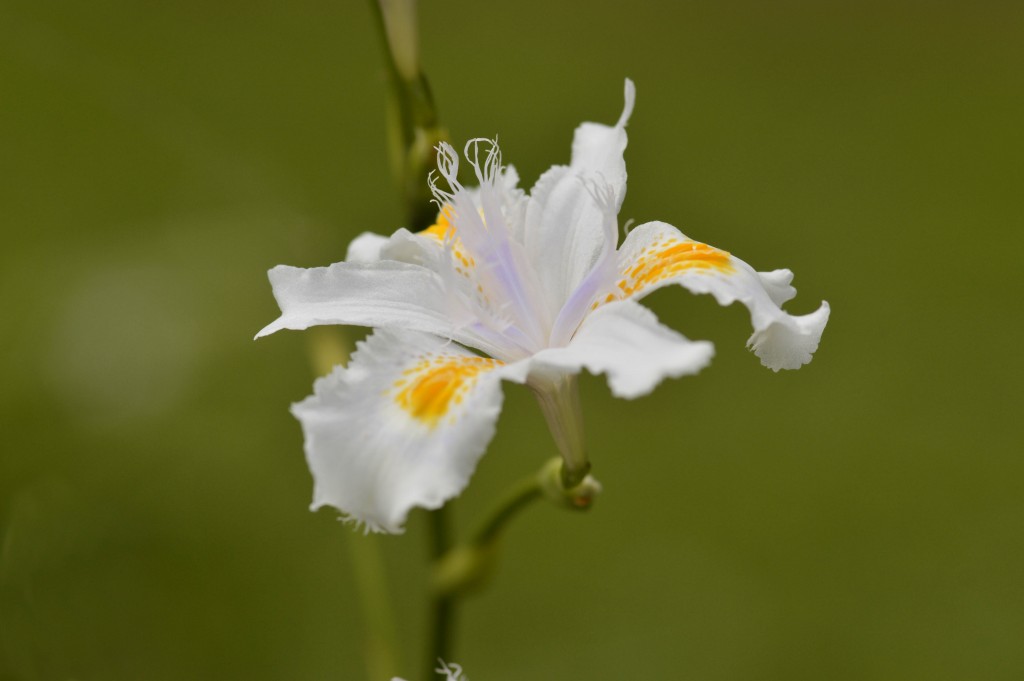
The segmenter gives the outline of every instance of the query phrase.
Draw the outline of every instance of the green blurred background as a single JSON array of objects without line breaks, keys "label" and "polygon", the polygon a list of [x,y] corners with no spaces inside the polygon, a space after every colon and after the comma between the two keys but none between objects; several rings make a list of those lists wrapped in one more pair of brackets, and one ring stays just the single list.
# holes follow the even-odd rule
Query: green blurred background
[{"label": "green blurred background", "polygon": [[[502,567],[490,590],[465,604],[455,658],[479,681],[538,679],[1024,679],[1024,478],[1021,352],[1024,4],[991,2],[479,2],[422,2],[423,58],[445,123],[456,140],[496,133],[527,186],[549,165],[567,161],[572,130],[581,120],[615,121],[625,76],[639,88],[627,155],[631,183],[621,218],[665,220],[764,269],[791,267],[801,294],[788,307],[806,313],[828,298],[834,313],[814,362],[800,371],[774,375],[742,348],[750,326],[745,312],[670,288],[648,299],[662,320],[690,337],[715,340],[718,353],[711,368],[634,402],[614,400],[601,380],[587,377],[582,388],[592,460],[606,491],[590,515],[533,507],[507,536]],[[254,343],[251,336],[278,314],[264,272],[277,263],[312,266],[340,260],[351,237],[366,229],[387,233],[402,224],[385,154],[385,70],[368,3],[342,0],[241,1],[5,0],[0,7],[0,449],[0,680],[362,679],[365,622],[353,576],[351,542],[365,541],[326,512],[308,513],[311,483],[288,405],[311,391],[307,334],[288,332]],[[465,530],[500,491],[554,453],[541,416],[526,391],[510,385],[497,436],[455,512]],[[392,586],[404,677],[418,674],[424,612],[425,517],[417,511],[405,536],[377,538]]]}]

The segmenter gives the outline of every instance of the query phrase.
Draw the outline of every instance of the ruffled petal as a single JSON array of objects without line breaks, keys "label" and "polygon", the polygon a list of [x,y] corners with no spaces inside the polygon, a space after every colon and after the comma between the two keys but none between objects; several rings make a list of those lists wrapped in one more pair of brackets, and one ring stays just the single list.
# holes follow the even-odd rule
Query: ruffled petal
[{"label": "ruffled petal", "polygon": [[477,356],[459,346],[427,334],[378,331],[359,345],[348,366],[336,368],[331,374],[316,381],[313,395],[291,407],[304,432],[306,457],[314,478],[313,510],[328,505],[339,509],[346,517],[373,531],[400,533],[408,512],[415,506],[434,510],[463,490],[492,437],[502,403],[500,361]]},{"label": "ruffled petal", "polygon": [[607,373],[609,385],[614,395],[625,398],[634,398],[650,393],[664,378],[695,374],[708,365],[714,353],[713,345],[706,341],[692,341],[659,323],[653,312],[634,302],[626,300],[601,306],[587,317],[567,347],[542,350],[531,361],[531,374],[547,371],[559,371],[576,373],[583,367],[593,373]]},{"label": "ruffled petal", "polygon": [[750,310],[754,332],[747,344],[761,360],[762,364],[774,370],[795,369],[809,362],[818,345],[830,312],[829,304],[823,301],[819,309],[809,315],[793,316],[781,309],[781,305],[795,296],[796,291],[790,284],[793,274],[787,270],[758,273],[746,263],[724,251],[690,239],[667,223],[651,222],[638,227],[629,234],[619,252],[618,266],[620,277],[611,293],[593,304],[598,305],[623,298],[639,298],[665,285],[678,284],[695,293],[711,293],[722,306],[739,301]]},{"label": "ruffled petal", "polygon": [[627,144],[625,126],[633,107],[635,92],[631,81],[626,81],[624,112],[615,126],[584,122],[575,132],[570,166],[554,166],[543,174],[532,189],[525,216],[525,242],[527,256],[541,279],[542,287],[549,299],[549,314],[554,320],[564,304],[601,260],[614,250],[617,237],[616,217],[625,195],[626,172],[623,154]]}]

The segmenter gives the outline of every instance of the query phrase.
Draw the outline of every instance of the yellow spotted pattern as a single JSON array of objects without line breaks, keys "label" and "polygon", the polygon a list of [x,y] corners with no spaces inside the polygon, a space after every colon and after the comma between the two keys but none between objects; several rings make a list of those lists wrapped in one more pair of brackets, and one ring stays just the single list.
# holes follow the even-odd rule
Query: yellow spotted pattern
[{"label": "yellow spotted pattern", "polygon": [[699,242],[669,237],[664,237],[645,248],[627,269],[623,272],[623,276],[617,283],[618,292],[607,294],[605,299],[594,303],[593,307],[615,300],[627,298],[657,283],[690,271],[718,272],[724,274],[732,274],[735,270],[730,260],[730,253]]},{"label": "yellow spotted pattern", "polygon": [[434,239],[439,242],[443,242],[450,234],[454,234],[454,228],[451,223],[453,209],[451,205],[446,204],[439,213],[434,224],[426,228],[420,232],[421,235]]},{"label": "yellow spotted pattern", "polygon": [[439,213],[434,224],[418,233],[441,244],[447,239],[452,238],[452,254],[459,264],[455,268],[458,273],[464,276],[468,276],[469,272],[475,265],[475,260],[467,253],[460,240],[455,237],[455,228],[451,221],[453,214],[453,208],[450,204],[446,204]]},{"label": "yellow spotted pattern", "polygon": [[436,427],[454,406],[461,404],[467,392],[472,388],[480,374],[504,364],[498,360],[490,358],[428,354],[418,363],[402,372],[402,377],[394,383],[396,403],[414,418],[430,428]]}]

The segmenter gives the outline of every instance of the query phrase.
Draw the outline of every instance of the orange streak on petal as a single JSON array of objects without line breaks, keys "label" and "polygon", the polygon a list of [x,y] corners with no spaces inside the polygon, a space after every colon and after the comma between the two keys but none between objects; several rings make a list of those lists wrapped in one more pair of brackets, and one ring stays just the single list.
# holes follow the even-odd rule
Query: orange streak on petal
[{"label": "orange streak on petal", "polygon": [[414,418],[430,428],[435,427],[454,405],[460,405],[480,374],[498,366],[502,363],[491,358],[451,356],[432,357],[428,356],[406,373],[411,373],[411,377],[403,383],[404,387],[395,395],[395,401]]},{"label": "orange streak on petal", "polygon": [[657,283],[690,270],[703,270],[725,274],[730,274],[735,271],[730,261],[730,253],[702,243],[693,241],[680,241],[671,239],[662,246],[647,249],[637,258],[636,263],[628,272],[628,281],[623,285],[620,281],[620,287],[625,295],[631,295]]}]

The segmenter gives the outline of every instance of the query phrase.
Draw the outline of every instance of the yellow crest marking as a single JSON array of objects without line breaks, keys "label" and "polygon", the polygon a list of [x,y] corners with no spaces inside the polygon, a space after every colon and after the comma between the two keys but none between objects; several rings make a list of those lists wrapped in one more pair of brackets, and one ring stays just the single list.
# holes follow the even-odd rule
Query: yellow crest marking
[{"label": "yellow crest marking", "polygon": [[735,270],[731,262],[729,253],[700,242],[668,238],[656,242],[645,248],[623,274],[623,278],[617,282],[618,292],[608,294],[605,298],[594,303],[592,308],[614,300],[626,298],[660,282],[691,270],[732,274]]},{"label": "yellow crest marking", "polygon": [[428,355],[413,367],[403,371],[402,376],[394,385],[397,390],[395,401],[413,417],[429,427],[436,427],[453,406],[461,404],[466,393],[472,388],[480,374],[500,366],[503,362],[488,358],[445,355],[440,356]]}]

